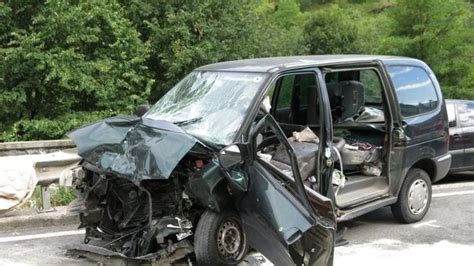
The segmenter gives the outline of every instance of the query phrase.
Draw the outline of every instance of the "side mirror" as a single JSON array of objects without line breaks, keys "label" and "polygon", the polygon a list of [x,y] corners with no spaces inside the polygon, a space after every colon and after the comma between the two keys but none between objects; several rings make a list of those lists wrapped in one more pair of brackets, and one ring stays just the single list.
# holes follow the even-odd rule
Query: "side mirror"
[{"label": "side mirror", "polygon": [[232,144],[228,146],[227,146],[221,150],[218,154],[218,160],[221,166],[222,167],[227,170],[228,169],[243,162],[243,158],[240,147],[236,144]]},{"label": "side mirror", "polygon": [[138,105],[135,111],[135,115],[139,117],[142,117],[150,108],[150,106],[148,105]]}]

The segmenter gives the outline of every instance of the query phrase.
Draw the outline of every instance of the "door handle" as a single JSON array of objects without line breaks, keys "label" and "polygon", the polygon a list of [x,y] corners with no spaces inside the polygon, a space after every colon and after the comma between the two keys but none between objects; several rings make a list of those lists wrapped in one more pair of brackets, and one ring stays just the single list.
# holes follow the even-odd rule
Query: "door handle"
[{"label": "door handle", "polygon": [[461,137],[461,135],[459,134],[454,134],[453,137],[455,139],[460,139]]}]

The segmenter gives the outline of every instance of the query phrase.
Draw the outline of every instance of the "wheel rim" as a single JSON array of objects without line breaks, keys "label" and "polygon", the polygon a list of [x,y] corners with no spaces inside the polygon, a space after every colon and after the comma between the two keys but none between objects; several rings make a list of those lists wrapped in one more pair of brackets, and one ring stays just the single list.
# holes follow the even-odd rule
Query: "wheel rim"
[{"label": "wheel rim", "polygon": [[245,237],[241,228],[238,222],[233,220],[225,220],[221,225],[219,229],[217,240],[219,254],[226,259],[230,259],[237,260],[241,258],[245,249]]},{"label": "wheel rim", "polygon": [[429,196],[427,183],[423,180],[422,179],[418,179],[414,181],[410,187],[408,195],[408,203],[409,209],[411,213],[416,215],[422,213],[425,209],[427,205]]}]

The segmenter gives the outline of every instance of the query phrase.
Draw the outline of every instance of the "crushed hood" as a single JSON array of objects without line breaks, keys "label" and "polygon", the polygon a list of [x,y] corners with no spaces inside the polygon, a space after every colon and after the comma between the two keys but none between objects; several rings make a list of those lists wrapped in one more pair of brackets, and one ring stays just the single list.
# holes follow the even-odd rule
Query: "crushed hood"
[{"label": "crushed hood", "polygon": [[192,148],[198,142],[194,137],[186,133],[179,127],[169,122],[160,120],[154,120],[143,118],[118,116],[110,118],[76,129],[68,134],[69,138],[75,143],[78,149],[78,153],[83,159],[104,171],[130,180],[135,183],[148,179],[167,179],[180,161]]}]

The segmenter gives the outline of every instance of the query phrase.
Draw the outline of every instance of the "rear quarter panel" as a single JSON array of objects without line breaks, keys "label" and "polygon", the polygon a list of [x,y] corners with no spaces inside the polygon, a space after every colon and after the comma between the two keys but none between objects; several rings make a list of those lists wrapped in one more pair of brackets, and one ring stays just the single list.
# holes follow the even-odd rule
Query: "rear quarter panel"
[{"label": "rear quarter panel", "polygon": [[434,168],[434,173],[431,177],[437,176],[436,171],[444,171],[444,169],[436,169],[434,157],[439,157],[448,153],[448,136],[449,138],[448,120],[445,101],[442,95],[440,86],[433,71],[427,65],[421,61],[413,59],[404,60],[398,59],[396,60],[386,60],[384,63],[387,69],[391,66],[410,66],[422,68],[426,71],[434,86],[439,102],[437,108],[429,112],[409,117],[403,117],[401,113],[393,82],[390,80],[392,92],[395,97],[394,107],[395,113],[394,115],[396,124],[401,127],[408,138],[407,142],[402,144],[397,144],[393,147],[391,165],[390,171],[391,175],[391,190],[394,196],[398,194],[407,173],[416,163],[421,162],[421,166],[428,168]]}]

